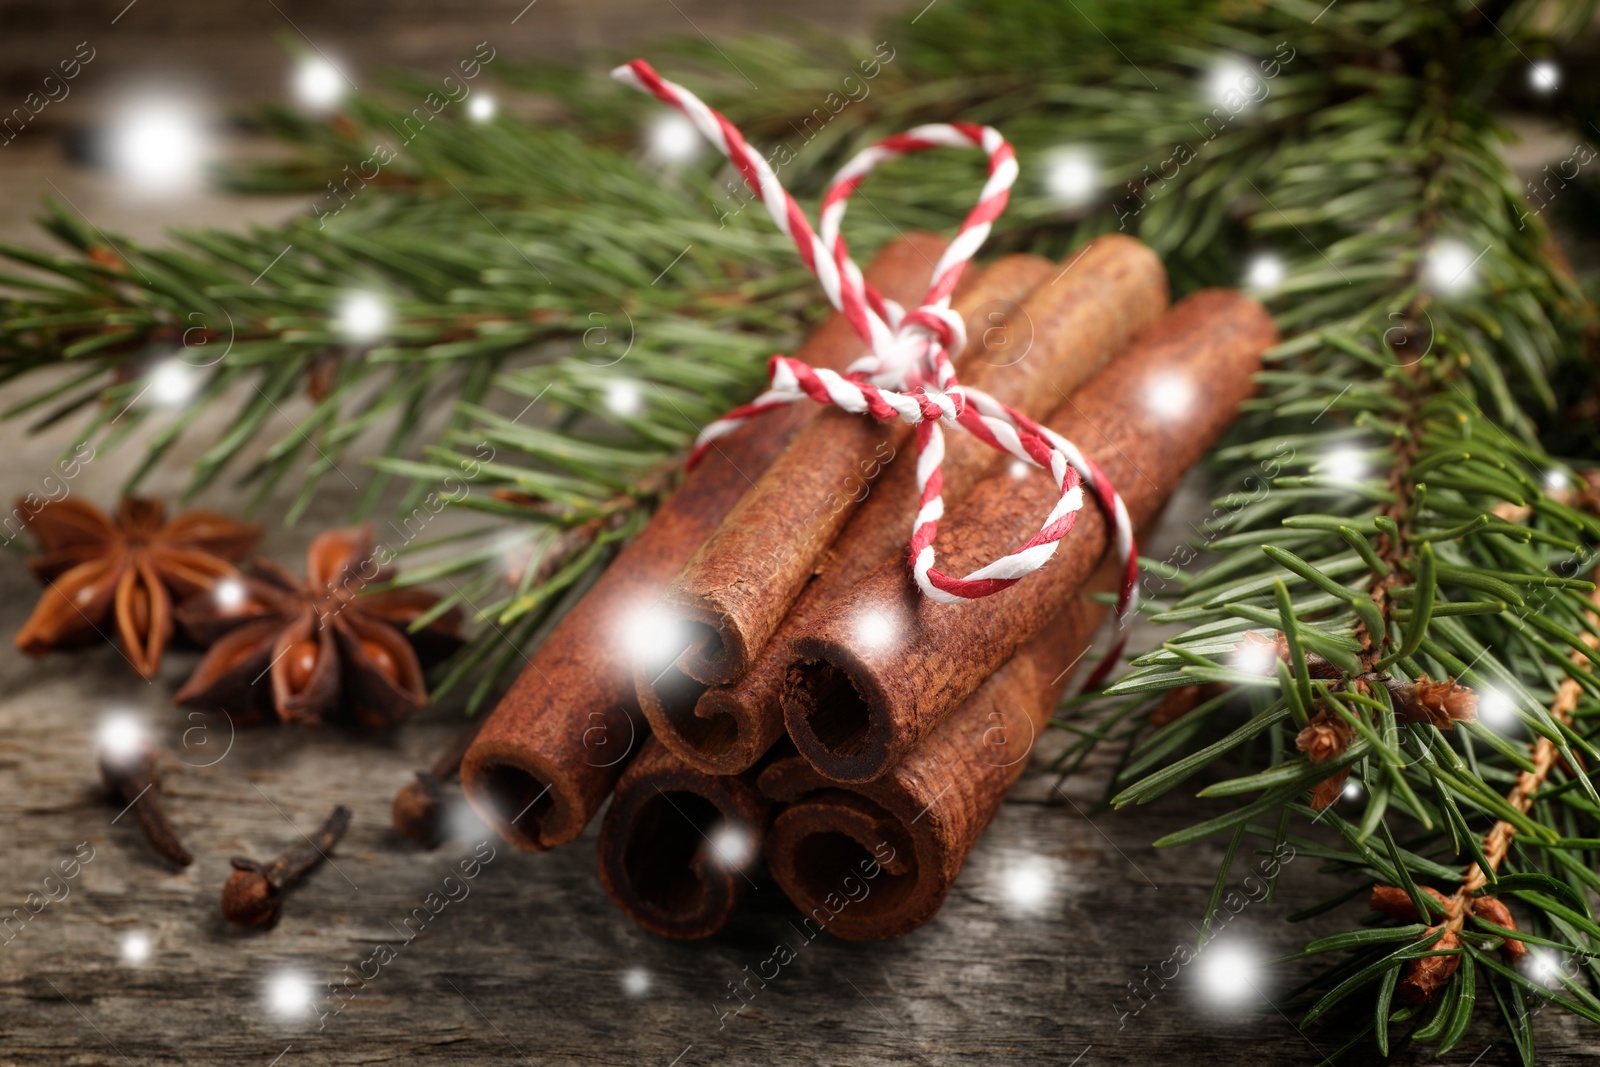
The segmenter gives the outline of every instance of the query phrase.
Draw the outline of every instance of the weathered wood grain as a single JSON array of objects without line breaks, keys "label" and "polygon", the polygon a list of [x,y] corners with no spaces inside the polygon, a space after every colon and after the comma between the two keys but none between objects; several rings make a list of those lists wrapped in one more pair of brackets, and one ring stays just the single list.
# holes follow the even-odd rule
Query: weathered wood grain
[{"label": "weathered wood grain", "polygon": [[[390,736],[266,728],[241,731],[225,758],[181,741],[184,729],[206,724],[164,704],[193,653],[177,653],[157,683],[135,681],[112,649],[34,661],[0,650],[0,826],[7,827],[0,873],[0,907],[20,906],[82,841],[96,850],[69,889],[0,946],[0,1063],[198,1063],[376,1063],[408,1061],[631,1064],[1148,1063],[1181,1055],[1189,1064],[1316,1063],[1343,1039],[1325,1028],[1302,1035],[1275,1011],[1225,1013],[1196,997],[1202,971],[1193,964],[1134,1016],[1128,986],[1161,969],[1204,906],[1220,844],[1158,854],[1144,844],[1193,817],[1188,801],[1086,819],[1105,769],[1054,790],[1052,776],[1035,767],[979,846],[940,916],[908,938],[881,945],[802,940],[795,914],[772,884],[760,878],[743,915],[710,943],[676,944],[648,936],[614,910],[597,886],[593,828],[574,846],[532,857],[497,844],[475,879],[445,882],[473,852],[472,839],[424,854],[388,827],[391,794],[451,736],[454,719],[442,709]],[[136,707],[170,748],[163,765],[172,817],[198,861],[175,874],[99,794],[91,754],[94,728],[108,707]],[[315,824],[336,801],[355,808],[354,827],[333,858],[290,895],[280,927],[267,933],[241,932],[222,922],[217,904],[231,854],[267,857]],[[1304,858],[1287,867],[1279,901],[1248,906],[1226,931],[1270,957],[1313,934],[1280,921],[1329,885]],[[1587,1038],[1571,1019],[1551,1009],[1536,1020],[1545,1063],[1588,1063]],[[314,1008],[283,1019],[269,1009],[270,980],[288,970],[316,984]],[[15,561],[0,568],[0,630],[21,622],[34,589]],[[1512,1063],[1510,1044],[1481,1020],[1452,1062]],[[764,988],[750,978],[742,1012],[728,990],[762,966],[782,939],[796,955]],[[1007,873],[1021,865],[1049,883],[1037,907],[1020,908],[1007,892]],[[122,962],[119,940],[132,931],[149,935],[154,951],[140,967]],[[463,893],[467,895],[411,922],[409,944],[405,922],[432,894]],[[291,560],[300,537],[274,533],[269,548]],[[368,962],[369,982],[351,978],[347,1002],[330,990]]]}]

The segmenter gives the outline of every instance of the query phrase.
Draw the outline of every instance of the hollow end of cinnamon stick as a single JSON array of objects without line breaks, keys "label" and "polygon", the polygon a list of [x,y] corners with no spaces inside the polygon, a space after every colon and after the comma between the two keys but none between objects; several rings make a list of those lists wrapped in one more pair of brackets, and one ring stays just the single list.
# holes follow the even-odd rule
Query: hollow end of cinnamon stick
[{"label": "hollow end of cinnamon stick", "polygon": [[[757,780],[764,793],[787,805],[776,816],[766,844],[769,870],[787,896],[814,921],[831,914],[825,929],[847,941],[897,938],[927,922],[938,912],[973,848],[1026,768],[1030,755],[1108,611],[1107,605],[1078,596],[888,774],[871,782],[849,785],[828,780],[799,756],[774,761]],[[1091,590],[1115,588],[1116,566],[1105,566],[1093,581]],[[855,878],[862,887],[851,893],[846,877]]]},{"label": "hollow end of cinnamon stick", "polygon": [[507,842],[524,851],[543,851],[572,839],[582,832],[587,816],[578,821],[574,813],[583,811],[581,792],[563,767],[524,747],[491,743],[474,746],[461,764],[462,787],[470,803],[487,824]]},{"label": "hollow end of cinnamon stick", "polygon": [[783,734],[781,718],[752,706],[729,687],[708,687],[685,672],[676,662],[659,671],[644,665],[636,669],[636,689],[641,707],[657,739],[687,765],[708,775],[728,775],[741,773],[755,764]]},{"label": "hollow end of cinnamon stick", "polygon": [[[894,728],[886,696],[868,671],[845,650],[830,649],[830,659],[802,658],[790,665],[781,702],[786,721],[791,724],[790,737],[807,760],[837,782],[865,782],[879,775],[889,761]],[[801,657],[809,653],[804,641],[796,646]]]},{"label": "hollow end of cinnamon stick", "polygon": [[747,776],[711,776],[690,768],[653,741],[623,776],[603,821],[597,849],[601,885],[618,907],[651,933],[674,939],[701,939],[725,927],[751,885],[749,872],[758,859],[772,804]]},{"label": "hollow end of cinnamon stick", "polygon": [[752,647],[752,636],[744,632],[739,612],[729,610],[707,597],[694,594],[675,585],[665,592],[658,607],[663,616],[672,619],[671,625],[686,643],[686,647],[674,665],[684,674],[704,686],[728,681],[741,674],[759,647]]},{"label": "hollow end of cinnamon stick", "polygon": [[949,864],[940,835],[921,823],[915,811],[901,810],[896,797],[831,788],[797,757],[775,763],[764,771],[759,783],[768,794],[804,800],[778,811],[767,834],[766,851],[769,871],[801,913],[808,937],[821,930],[846,940],[880,940],[900,936],[921,925],[940,909],[954,878],[942,876]]}]

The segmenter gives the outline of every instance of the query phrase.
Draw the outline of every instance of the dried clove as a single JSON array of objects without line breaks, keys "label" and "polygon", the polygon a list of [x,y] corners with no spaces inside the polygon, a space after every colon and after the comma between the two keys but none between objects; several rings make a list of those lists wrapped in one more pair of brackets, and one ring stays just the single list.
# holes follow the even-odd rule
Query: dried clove
[{"label": "dried clove", "polygon": [[392,817],[394,828],[405,837],[430,850],[442,845],[448,836],[448,809],[445,783],[458,780],[462,759],[481,726],[480,721],[460,734],[437,759],[429,771],[416,771],[415,779],[401,788],[394,797]]},{"label": "dried clove", "polygon": [[405,837],[430,850],[442,845],[445,835],[445,795],[443,782],[430,771],[417,771],[414,780],[397,792],[393,802],[392,815],[394,828]]},{"label": "dried clove", "polygon": [[158,853],[180,867],[188,867],[193,861],[193,856],[178,838],[165,813],[160,793],[156,749],[146,740],[140,738],[124,744],[102,746],[98,758],[102,778],[110,797],[134,810],[144,835]]},{"label": "dried clove", "polygon": [[265,866],[245,857],[236,857],[231,861],[234,869],[224,888],[222,900],[223,915],[228,921],[239,925],[272,927],[280,919],[283,896],[328,854],[349,828],[351,810],[339,804],[310,839],[291,848]]}]

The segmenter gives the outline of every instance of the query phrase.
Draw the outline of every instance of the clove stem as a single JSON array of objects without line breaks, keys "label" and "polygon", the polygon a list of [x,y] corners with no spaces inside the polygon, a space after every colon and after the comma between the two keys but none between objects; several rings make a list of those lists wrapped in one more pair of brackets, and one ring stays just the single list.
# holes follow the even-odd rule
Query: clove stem
[{"label": "clove stem", "polygon": [[244,857],[236,857],[231,861],[234,869],[223,890],[222,908],[225,919],[239,925],[272,927],[279,919],[285,894],[328,855],[347,830],[351,819],[351,810],[339,804],[310,839],[290,848],[266,865]]},{"label": "clove stem", "polygon": [[270,876],[282,891],[289,889],[325,858],[347,831],[352,815],[351,809],[338,804],[310,839],[288,849],[267,867]]},{"label": "clove stem", "polygon": [[180,867],[186,867],[193,863],[193,856],[178,838],[165,813],[160,791],[156,751],[152,745],[143,742],[135,752],[125,755],[102,751],[99,757],[99,765],[103,781],[111,796],[134,810],[144,836],[159,854]]}]

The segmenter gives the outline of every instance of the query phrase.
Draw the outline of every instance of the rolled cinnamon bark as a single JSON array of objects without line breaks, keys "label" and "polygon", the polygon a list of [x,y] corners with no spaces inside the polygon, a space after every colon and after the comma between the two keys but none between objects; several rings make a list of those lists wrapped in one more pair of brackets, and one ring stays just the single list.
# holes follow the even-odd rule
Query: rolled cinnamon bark
[{"label": "rolled cinnamon bark", "polygon": [[[785,805],[774,819],[765,841],[768,869],[794,905],[828,931],[849,941],[896,938],[922,925],[938,911],[975,844],[1026,767],[1034,742],[1043,730],[1108,608],[1078,596],[888,774],[872,782],[847,786],[822,777],[798,755],[772,762],[757,779],[763,792]],[[868,891],[840,908],[841,885],[851,876]]]},{"label": "rolled cinnamon bark", "polygon": [[[554,628],[486,722],[461,763],[462,787],[473,807],[508,842],[527,851],[549,848],[576,838],[591,819],[647,731],[633,694],[629,641],[651,636],[633,632],[636,621],[727,513],[754,476],[766,467],[816,408],[798,403],[722,439],[660,508],[643,531],[618,555],[587,595]],[[868,279],[889,297],[906,302],[919,296],[945,243],[941,238],[919,233],[887,247],[867,270]],[[865,350],[844,318],[835,314],[795,353],[802,360],[839,370],[863,354]]]},{"label": "rolled cinnamon bark", "polygon": [[[636,671],[639,701],[656,737],[687,763],[709,773],[733,774],[750,767],[784,733],[780,696],[788,665],[788,643],[822,610],[885,561],[903,555],[919,499],[914,463],[900,462],[888,469],[821,559],[815,575],[748,670],[732,684],[707,687],[673,664],[660,671],[651,665]],[[968,322],[969,343],[979,352],[961,367],[961,381],[981,388],[1031,417],[1041,418],[1167,308],[1167,281],[1158,257],[1139,242],[1117,234],[1098,238],[1066,259],[1067,269],[1033,291],[1004,325],[1008,346],[993,345],[994,308]],[[984,477],[1009,465],[1011,459],[965,433],[947,433],[943,470],[945,499],[957,501]],[[785,539],[781,528],[767,536]]]},{"label": "rolled cinnamon bark", "polygon": [[[627,636],[632,618],[649,606],[734,504],[754,476],[774,458],[816,407],[798,404],[766,416],[722,440],[660,507],[642,532],[617,556],[586,596],[556,626],[489,717],[462,760],[460,780],[469,802],[506,841],[525,850],[541,850],[575,839],[591,819],[647,731],[634,699]],[[932,235],[916,234],[885,248],[866,271],[868,279],[889,297],[908,301],[917,297],[946,242]],[[795,354],[815,364],[841,370],[865,351],[843,316],[834,314]]]},{"label": "rolled cinnamon bark", "polygon": [[[747,493],[666,590],[660,609],[667,623],[685,635],[686,649],[674,669],[701,684],[728,683],[743,675],[776,630],[820,560],[890,459],[909,442],[911,427],[898,421],[886,422],[828,407],[810,423]],[[985,273],[988,298],[955,303],[963,317],[997,303],[1013,307],[1050,275],[1050,263],[1034,256],[1011,256],[990,265]],[[981,335],[970,347],[974,350],[962,363],[972,364],[982,349]]]},{"label": "rolled cinnamon bark", "polygon": [[[947,606],[921,595],[902,560],[882,565],[796,635],[782,701],[787,730],[802,755],[826,778],[857,782],[876,778],[899,760],[1056,614],[1099,564],[1108,546],[1108,525],[1097,503],[1087,501],[1050,563],[1000,594]],[[1145,525],[1182,475],[1222,434],[1247,396],[1262,352],[1277,339],[1271,318],[1260,305],[1233,291],[1207,290],[1190,296],[1137,338],[1128,350],[1059,409],[1048,423],[1100,465],[1125,501],[1134,526]],[[940,569],[960,575],[1010,552],[1033,536],[1059,495],[1050,479],[1035,471],[1025,479],[993,478],[971,492],[939,530]],[[875,640],[861,639],[862,621],[870,620]]]},{"label": "rolled cinnamon bark", "polygon": [[709,775],[690,768],[652,737],[619,780],[601,828],[598,845],[599,873],[602,887],[619,908],[650,932],[669,938],[696,939],[713,935],[727,923],[751,883],[749,871],[757,858],[773,805],[756,786],[754,771],[743,775]]}]

